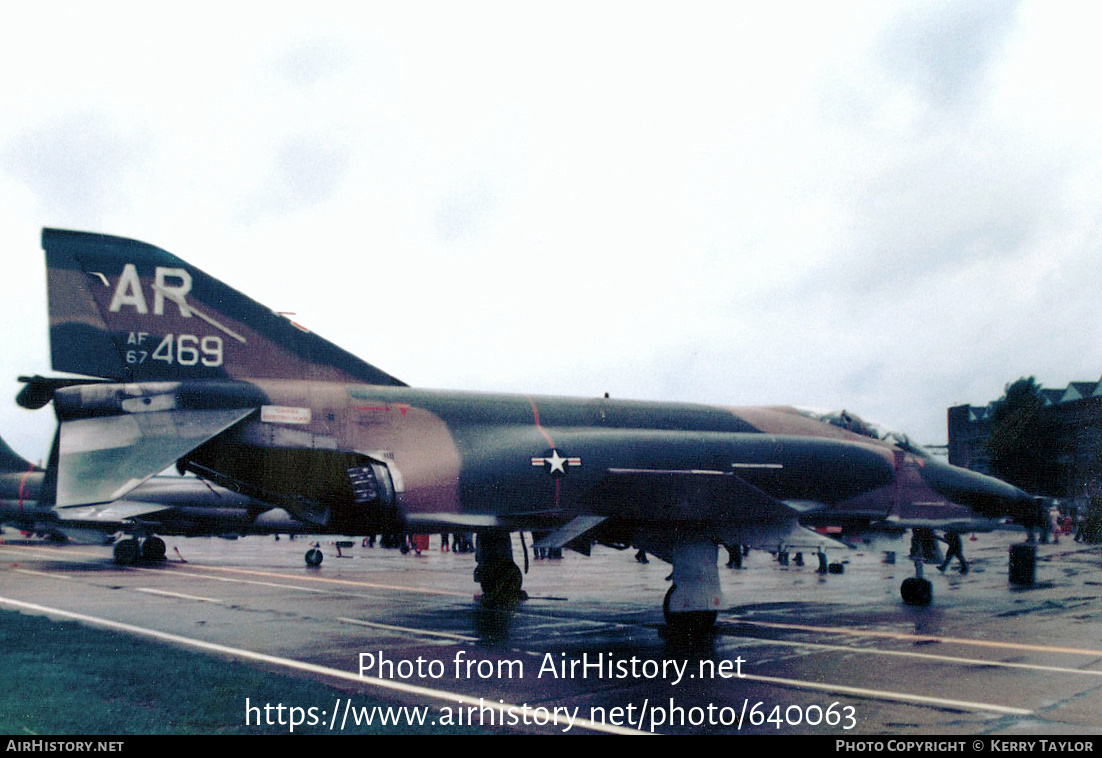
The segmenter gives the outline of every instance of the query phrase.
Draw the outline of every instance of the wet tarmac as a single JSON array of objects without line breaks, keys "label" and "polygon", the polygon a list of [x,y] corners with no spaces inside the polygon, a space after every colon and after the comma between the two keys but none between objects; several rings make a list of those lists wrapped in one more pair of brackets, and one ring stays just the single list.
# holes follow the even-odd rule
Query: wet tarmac
[{"label": "wet tarmac", "polygon": [[568,553],[560,560],[532,560],[524,584],[531,597],[513,612],[485,610],[475,600],[474,555],[440,552],[438,536],[421,556],[359,544],[337,551],[330,538],[321,540],[326,559],[319,568],[306,568],[302,557],[312,541],[254,537],[236,540],[168,539],[169,560],[154,566],[122,568],[110,562],[111,548],[27,542],[10,531],[0,549],[0,607],[104,626],[325,681],[348,692],[345,717],[361,692],[396,704],[430,706],[432,718],[461,718],[518,731],[804,734],[831,735],[1094,735],[1102,730],[1102,547],[1075,544],[1039,545],[1035,585],[1021,589],[1008,582],[1008,549],[1021,533],[982,534],[964,543],[970,572],[926,570],[934,586],[934,603],[922,609],[902,604],[898,585],[914,571],[901,541],[895,565],[879,550],[849,551],[842,574],[817,574],[813,555],[804,566],[781,566],[769,553],[751,552],[741,570],[720,568],[728,607],[720,613],[715,639],[707,642],[667,638],[661,610],[669,566],[655,559],[640,565],[632,552],[597,547],[590,558]]}]

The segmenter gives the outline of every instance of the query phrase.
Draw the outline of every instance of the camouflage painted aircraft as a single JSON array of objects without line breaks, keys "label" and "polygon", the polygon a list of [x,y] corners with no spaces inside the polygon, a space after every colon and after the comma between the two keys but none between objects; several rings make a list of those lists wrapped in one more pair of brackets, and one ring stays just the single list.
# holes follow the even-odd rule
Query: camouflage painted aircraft
[{"label": "camouflage painted aircraft", "polygon": [[103,504],[57,510],[51,507],[54,483],[47,472],[18,455],[0,439],[0,523],[54,539],[102,544],[105,535],[120,533],[127,535],[115,542],[115,559],[120,564],[164,560],[166,544],[158,535],[197,536],[237,536],[251,534],[305,533],[309,529],[281,509],[273,509],[248,497],[193,477],[156,477],[145,482],[129,493],[125,499]]},{"label": "camouflage painted aircraft", "polygon": [[939,462],[901,436],[881,438],[848,413],[827,419],[786,407],[733,408],[593,398],[577,399],[414,389],[157,247],[124,238],[48,229],[42,233],[47,262],[53,370],[97,377],[93,380],[41,380],[38,390],[52,400],[60,425],[54,460],[58,512],[116,501],[171,464],[292,515],[319,530],[348,534],[461,530],[478,532],[476,579],[488,604],[508,604],[522,597],[522,575],[512,558],[511,531],[545,532],[541,547],[636,546],[672,564],[672,585],[663,605],[668,623],[710,627],[721,604],[716,544],[744,544],[776,550],[791,546],[821,546],[829,541],[800,524],[800,517],[827,523],[885,522],[898,527],[970,528],[976,520],[1013,514],[1029,500],[1023,492],[997,480]]}]

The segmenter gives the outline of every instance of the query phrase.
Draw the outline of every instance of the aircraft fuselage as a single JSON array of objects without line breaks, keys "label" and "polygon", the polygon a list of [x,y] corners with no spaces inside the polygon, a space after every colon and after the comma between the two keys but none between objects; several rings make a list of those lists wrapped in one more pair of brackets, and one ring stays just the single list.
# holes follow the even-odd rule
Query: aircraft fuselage
[{"label": "aircraft fuselage", "polygon": [[[914,452],[810,418],[789,408],[728,408],[703,405],[473,393],[285,380],[109,385],[59,389],[55,402],[61,421],[145,419],[181,412],[215,413],[237,407],[244,418],[180,458],[180,465],[272,505],[296,509],[315,523],[349,533],[383,531],[409,522],[443,528],[467,522],[473,527],[539,528],[585,514],[636,522],[743,525],[792,518],[784,504],[794,504],[801,513],[828,511],[840,519],[925,519],[940,523],[1010,512],[1021,495],[1015,488]],[[366,468],[368,493],[356,478]],[[68,454],[63,422],[62,457]]]}]

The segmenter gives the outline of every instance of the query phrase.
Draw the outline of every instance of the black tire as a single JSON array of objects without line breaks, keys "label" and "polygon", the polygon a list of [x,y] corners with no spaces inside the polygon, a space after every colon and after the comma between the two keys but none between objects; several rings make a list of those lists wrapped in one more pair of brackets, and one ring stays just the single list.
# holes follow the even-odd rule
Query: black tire
[{"label": "black tire", "polygon": [[152,562],[163,561],[166,557],[166,544],[160,537],[152,536],[147,538],[142,542],[141,549],[141,556],[142,560]]},{"label": "black tire", "polygon": [[670,603],[673,592],[677,589],[675,585],[671,585],[663,600],[663,613],[669,633],[673,634],[693,637],[713,634],[718,615],[718,611],[696,611],[674,612],[670,610]]},{"label": "black tire", "polygon": [[305,555],[305,561],[307,566],[314,567],[320,566],[323,560],[323,554],[321,550],[317,548],[311,548]]},{"label": "black tire", "polygon": [[667,622],[668,623],[672,614],[670,608],[671,597],[676,588],[676,585],[671,585],[664,597],[662,608],[664,617]]},{"label": "black tire", "polygon": [[901,596],[905,604],[913,606],[927,606],[931,604],[932,600],[932,585],[927,579],[916,577],[911,577],[903,581],[900,590]]},{"label": "black tire", "polygon": [[478,579],[483,591],[483,602],[490,607],[504,607],[514,605],[525,597],[522,587],[523,581],[523,576],[519,567],[510,560],[498,560],[478,568]]},{"label": "black tire", "polygon": [[137,562],[140,556],[140,548],[136,539],[130,538],[126,538],[115,543],[113,551],[114,562],[118,565],[132,565]]}]

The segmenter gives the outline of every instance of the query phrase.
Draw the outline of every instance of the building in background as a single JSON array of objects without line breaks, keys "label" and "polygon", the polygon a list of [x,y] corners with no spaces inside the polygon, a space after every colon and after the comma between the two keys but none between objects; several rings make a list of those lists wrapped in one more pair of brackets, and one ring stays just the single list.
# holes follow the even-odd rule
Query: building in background
[{"label": "building in background", "polygon": [[[1041,388],[1040,394],[1043,404],[1041,412],[1049,437],[1042,443],[1050,447],[1054,465],[1054,473],[1049,491],[1035,493],[1082,502],[1095,497],[1102,497],[1102,379],[1092,382],[1072,382],[1062,389]],[[993,473],[988,443],[992,434],[994,410],[999,401],[995,400],[984,406],[960,405],[948,409],[948,454],[950,463],[987,474]]]}]

